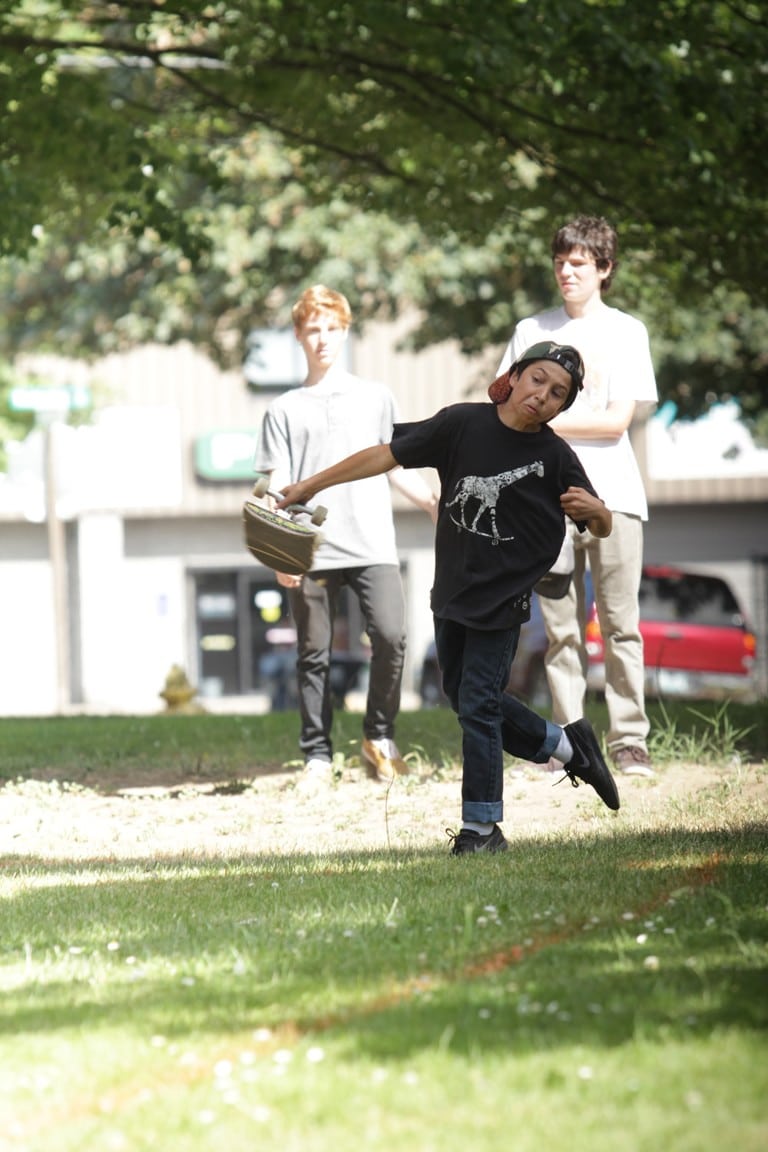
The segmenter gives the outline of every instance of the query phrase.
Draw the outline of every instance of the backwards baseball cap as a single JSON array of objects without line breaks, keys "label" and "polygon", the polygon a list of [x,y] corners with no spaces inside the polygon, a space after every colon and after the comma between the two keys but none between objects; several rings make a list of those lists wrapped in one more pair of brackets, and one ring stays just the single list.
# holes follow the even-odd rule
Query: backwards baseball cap
[{"label": "backwards baseball cap", "polygon": [[492,383],[488,390],[491,400],[496,404],[503,403],[511,393],[511,380],[513,374],[519,374],[528,364],[538,361],[547,360],[558,364],[568,372],[572,382],[572,387],[562,409],[563,412],[572,405],[579,391],[583,390],[584,366],[580,353],[572,346],[557,344],[553,342],[544,341],[529,347],[510,367],[509,371]]}]

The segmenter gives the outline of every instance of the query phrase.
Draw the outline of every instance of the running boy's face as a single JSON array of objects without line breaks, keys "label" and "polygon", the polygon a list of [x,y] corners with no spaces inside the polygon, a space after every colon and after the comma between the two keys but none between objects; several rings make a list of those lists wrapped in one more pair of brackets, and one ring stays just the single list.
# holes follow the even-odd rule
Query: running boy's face
[{"label": "running boy's face", "polygon": [[322,309],[310,313],[301,325],[294,329],[296,337],[305,354],[310,373],[318,369],[326,370],[337,360],[347,336],[348,330],[333,312]]},{"label": "running boy's face", "polygon": [[512,374],[512,391],[508,399],[499,408],[505,423],[518,431],[535,431],[561,411],[569,396],[573,385],[571,376],[561,365],[549,360],[540,360],[525,365],[518,375]]}]

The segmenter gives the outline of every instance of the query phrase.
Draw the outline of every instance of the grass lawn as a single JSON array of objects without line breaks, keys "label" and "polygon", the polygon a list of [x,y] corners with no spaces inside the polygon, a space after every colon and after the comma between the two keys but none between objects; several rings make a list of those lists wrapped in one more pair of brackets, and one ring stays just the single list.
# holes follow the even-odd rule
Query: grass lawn
[{"label": "grass lawn", "polygon": [[[0,855],[0,1067],[0,1148],[38,1152],[220,1152],[272,1147],[298,1152],[495,1150],[506,1144],[518,1152],[540,1152],[558,1144],[574,1152],[708,1152],[725,1147],[752,1152],[768,1147],[766,1028],[768,1021],[768,741],[763,707],[683,706],[654,715],[658,771],[683,756],[724,766],[717,786],[692,792],[656,822],[625,816],[513,838],[509,853],[494,857],[452,859],[444,845],[399,851],[323,849],[289,854],[193,853],[135,858],[47,859],[42,830],[39,852]],[[296,757],[296,716],[125,717],[3,721],[0,809],[18,781],[51,780],[106,791],[116,779],[238,781],[255,758],[272,771]],[[416,751],[425,778],[455,771],[458,742],[453,717],[438,711],[401,715],[398,739]],[[337,717],[339,755],[359,739],[359,716]],[[749,770],[749,803],[738,789]]]}]

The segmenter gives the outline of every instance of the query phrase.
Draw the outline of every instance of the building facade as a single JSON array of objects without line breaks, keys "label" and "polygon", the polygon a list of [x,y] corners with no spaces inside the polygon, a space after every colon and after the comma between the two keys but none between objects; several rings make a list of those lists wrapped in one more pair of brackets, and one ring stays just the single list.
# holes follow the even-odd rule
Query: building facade
[{"label": "building facade", "polygon": [[[165,708],[160,695],[171,667],[181,666],[209,711],[264,710],[293,704],[293,633],[285,599],[271,571],[258,564],[244,548],[241,509],[251,487],[250,468],[254,439],[268,400],[285,385],[257,367],[249,385],[242,372],[222,372],[191,346],[143,347],[90,364],[40,357],[24,363],[52,392],[89,393],[94,401],[94,421],[78,428],[64,422],[60,412],[41,412],[36,432],[15,449],[8,474],[0,483],[0,637],[0,716],[94,713],[152,713]],[[751,620],[765,627],[765,569],[767,476],[647,478],[652,513],[646,532],[646,560],[693,565],[727,575]],[[469,361],[451,344],[412,354],[397,349],[405,327],[374,324],[350,344],[350,369],[361,376],[382,380],[394,391],[404,420],[419,419],[454,401],[482,397],[499,355]],[[408,648],[403,706],[417,706],[419,665],[433,633],[428,598],[433,573],[432,524],[428,517],[394,493],[396,527],[406,592]],[[338,631],[337,670],[345,689],[363,684],[366,644],[353,603],[344,607]],[[634,432],[641,464],[645,458],[646,427]],[[297,384],[304,365],[291,368]]]}]

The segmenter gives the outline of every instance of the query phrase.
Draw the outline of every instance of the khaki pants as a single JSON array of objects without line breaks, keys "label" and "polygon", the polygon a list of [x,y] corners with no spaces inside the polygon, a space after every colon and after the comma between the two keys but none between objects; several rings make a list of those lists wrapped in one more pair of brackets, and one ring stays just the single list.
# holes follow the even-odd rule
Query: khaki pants
[{"label": "khaki pants", "polygon": [[586,687],[587,657],[584,638],[587,615],[584,581],[588,557],[604,643],[606,680],[605,695],[609,718],[608,747],[612,752],[625,745],[646,749],[649,722],[645,713],[643,645],[639,629],[639,609],[638,596],[642,564],[643,544],[642,521],[637,517],[614,512],[612,533],[605,539],[594,538],[587,530],[581,535],[571,523],[566,529],[573,534],[575,550],[575,569],[568,594],[560,600],[541,597],[540,602],[548,640],[546,663],[548,680],[553,702],[553,721],[558,724],[569,723],[583,716]]}]

